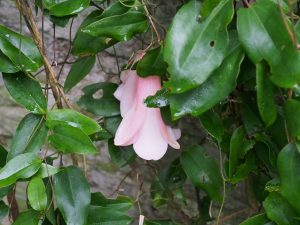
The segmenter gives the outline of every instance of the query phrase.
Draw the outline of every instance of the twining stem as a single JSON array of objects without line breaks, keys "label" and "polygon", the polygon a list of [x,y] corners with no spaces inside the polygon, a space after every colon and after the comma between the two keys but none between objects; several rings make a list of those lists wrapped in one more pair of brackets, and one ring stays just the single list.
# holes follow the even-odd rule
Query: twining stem
[{"label": "twining stem", "polygon": [[16,0],[16,5],[20,12],[23,16],[31,33],[32,33],[33,39],[41,55],[43,60],[47,78],[49,81],[50,86],[58,108],[63,108],[62,102],[60,97],[59,90],[57,87],[58,82],[57,82],[54,70],[53,70],[51,65],[46,55],[42,40],[41,35],[34,20],[33,14],[29,4],[28,0]]}]

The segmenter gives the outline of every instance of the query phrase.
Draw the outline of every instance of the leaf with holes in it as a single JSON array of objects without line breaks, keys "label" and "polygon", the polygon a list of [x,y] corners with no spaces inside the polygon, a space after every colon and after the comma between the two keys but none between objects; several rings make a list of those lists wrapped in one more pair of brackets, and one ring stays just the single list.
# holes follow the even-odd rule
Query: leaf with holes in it
[{"label": "leaf with holes in it", "polygon": [[93,55],[91,56],[87,56],[80,58],[78,58],[72,66],[70,71],[69,74],[68,74],[64,84],[64,90],[67,92],[82,80],[92,69],[95,63],[96,58],[97,57]]},{"label": "leaf with holes in it", "polygon": [[236,85],[236,81],[240,70],[240,66],[244,58],[244,54],[241,48],[237,42],[233,40],[232,49],[224,60],[219,68],[215,70],[211,76],[200,86],[192,90],[179,94],[174,94],[169,96],[169,101],[172,115],[173,119],[177,119],[187,114],[192,114],[193,116],[197,116],[208,110],[215,105],[223,100],[235,89]]},{"label": "leaf with holes in it", "polygon": [[11,96],[13,97],[15,101],[23,106],[30,111],[35,114],[45,114],[47,109],[47,104],[45,96],[44,96],[40,85],[39,82],[23,73],[19,72],[20,73],[12,74],[4,74],[3,72],[3,77],[4,83]]},{"label": "leaf with holes in it", "polygon": [[50,14],[55,16],[62,17],[60,16],[72,15],[77,14],[89,6],[90,2],[90,0],[42,0],[43,6],[43,8],[49,10]]},{"label": "leaf with holes in it", "polygon": [[9,161],[7,163],[4,167],[0,169],[0,188],[3,187],[8,186],[15,183],[18,179],[25,179],[30,177],[36,173],[39,169],[41,167],[42,161],[36,154],[30,153],[24,153],[26,154],[22,154],[15,157]]},{"label": "leaf with holes in it", "polygon": [[72,166],[66,168],[59,173],[55,175],[53,180],[54,192],[56,197],[57,205],[67,225],[71,225],[75,224],[78,225],[93,224],[91,223],[87,223],[87,219],[91,200],[90,188],[87,180],[82,171],[76,167]]},{"label": "leaf with holes in it", "polygon": [[206,192],[212,200],[220,202],[222,198],[221,194],[222,182],[222,178],[220,173],[220,169],[215,161],[212,157],[208,155],[203,147],[199,146],[194,146],[184,151],[183,151],[180,157],[180,160],[182,167],[190,180],[196,187],[200,188]]},{"label": "leaf with holes in it", "polygon": [[29,152],[30,153],[34,153],[38,154],[38,153],[45,141],[47,136],[48,130],[46,126],[45,127],[45,122],[43,117],[32,114],[29,114],[24,117],[20,123],[12,140],[9,151],[7,157],[7,161],[11,160],[11,159],[20,154]]},{"label": "leaf with holes in it", "polygon": [[174,93],[181,93],[192,89],[203,83],[222,62],[226,55],[229,42],[227,27],[233,17],[233,4],[232,0],[225,0],[220,2],[206,19],[202,21],[199,18],[199,11],[200,3],[196,0],[192,0],[185,5],[178,11],[168,32],[166,38],[166,42],[164,52],[164,58],[168,65],[168,71],[171,76],[170,80],[163,85],[172,91]]},{"label": "leaf with holes in it", "polygon": [[293,29],[289,20],[285,15],[282,16],[278,6],[277,1],[265,0],[259,0],[248,8],[240,8],[237,13],[237,28],[239,35],[239,40],[246,51],[248,56],[254,63],[258,63],[265,59],[268,62],[271,68],[271,79],[277,86],[288,88],[300,83],[300,66],[299,62],[300,58],[300,54],[287,31],[287,26],[291,29]]},{"label": "leaf with holes in it", "polygon": [[268,66],[265,63],[261,62],[263,63],[258,63],[256,66],[256,73],[257,95],[257,101],[259,112],[263,120],[267,126],[269,126],[276,121],[277,113],[276,105],[274,101],[275,91],[275,87],[269,78]]},{"label": "leaf with holes in it", "polygon": [[[31,38],[22,35],[11,30],[0,24],[0,48],[1,52],[9,58],[12,63],[16,66],[18,70],[29,72],[33,72],[40,68],[42,64],[42,59],[40,54],[35,44]],[[11,69],[15,70],[14,68]]]},{"label": "leaf with holes in it", "polygon": [[119,102],[113,95],[118,86],[117,84],[111,83],[94,83],[96,84],[89,85],[83,88],[84,95],[79,99],[78,104],[85,110],[99,116],[100,115],[105,117],[118,115],[120,114],[119,103]]},{"label": "leaf with holes in it", "polygon": [[118,41],[128,41],[136,34],[145,32],[148,26],[147,17],[144,13],[137,11],[132,10],[128,12],[120,15],[106,17],[90,24],[82,29],[82,31],[93,36],[104,36],[112,38]]},{"label": "leaf with holes in it", "polygon": [[53,134],[49,136],[49,143],[56,149],[64,153],[90,154],[94,154],[98,153],[98,152],[96,148],[86,133],[85,133],[80,129],[79,128],[67,125],[60,124],[60,125],[55,126],[53,129]]},{"label": "leaf with holes in it", "polygon": [[67,125],[79,128],[80,129],[85,133],[88,135],[90,135],[103,130],[99,124],[94,120],[76,111],[69,109],[53,109],[47,113],[46,124],[49,128],[54,128],[54,130],[57,125]]}]

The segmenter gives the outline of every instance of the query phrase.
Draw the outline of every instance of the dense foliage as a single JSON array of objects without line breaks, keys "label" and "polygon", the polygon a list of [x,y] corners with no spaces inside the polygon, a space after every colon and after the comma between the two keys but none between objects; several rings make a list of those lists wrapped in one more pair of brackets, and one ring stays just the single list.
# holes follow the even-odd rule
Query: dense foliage
[{"label": "dense foliage", "polygon": [[[17,182],[28,182],[27,192],[28,210],[13,217],[13,224],[73,225],[130,224],[135,219],[128,215],[128,210],[138,202],[122,195],[115,199],[109,199],[99,192],[92,194],[86,176],[86,168],[78,166],[82,156],[100,153],[94,142],[107,141],[111,160],[120,167],[133,164],[137,157],[132,148],[115,146],[113,141],[116,130],[121,120],[119,101],[112,95],[119,85],[112,83],[96,83],[85,87],[77,107],[100,120],[95,120],[75,110],[68,98],[68,92],[78,84],[93,68],[98,53],[120,42],[125,42],[145,33],[149,36],[149,45],[141,51],[146,55],[140,60],[130,59],[130,66],[142,77],[156,75],[162,77],[163,89],[144,100],[148,107],[160,108],[166,123],[186,127],[189,119],[198,123],[207,133],[206,142],[211,142],[218,150],[219,157],[212,156],[198,140],[196,145],[188,145],[194,137],[194,133],[182,128],[181,149],[177,158],[159,171],[153,178],[150,192],[154,208],[160,208],[175,200],[186,206],[183,188],[186,184],[193,185],[198,194],[199,216],[183,220],[172,218],[162,221],[146,218],[145,224],[151,225],[180,224],[207,224],[210,220],[218,224],[228,189],[234,189],[241,181],[247,186],[249,202],[252,214],[242,225],[264,225],[268,224],[289,225],[300,225],[300,86],[300,60],[299,43],[300,39],[299,10],[297,2],[293,0],[259,0],[255,1],[213,0],[190,0],[182,3],[166,32],[151,14],[151,5],[142,0],[120,0],[116,1],[102,0],[14,0],[31,33],[29,37],[0,24],[0,68],[6,88],[14,100],[28,110],[28,114],[21,121],[9,147],[0,146],[0,196],[13,199]],[[90,12],[80,26],[72,43],[70,55],[77,57],[63,85],[53,70],[45,53],[42,36],[36,26],[34,9],[57,26],[64,26],[85,10]],[[11,202],[0,201],[0,218],[9,213]],[[61,155],[71,156],[73,166],[62,166]],[[35,75],[44,66],[46,83],[36,79]],[[211,202],[218,206],[219,215],[210,215]],[[103,95],[99,98],[94,98],[94,94],[101,89]],[[53,94],[55,106],[48,103]]]}]

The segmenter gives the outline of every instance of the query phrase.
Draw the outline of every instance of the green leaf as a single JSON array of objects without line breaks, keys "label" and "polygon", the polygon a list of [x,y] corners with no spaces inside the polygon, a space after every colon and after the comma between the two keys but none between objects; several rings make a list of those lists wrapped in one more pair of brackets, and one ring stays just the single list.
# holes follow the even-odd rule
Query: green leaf
[{"label": "green leaf", "polygon": [[9,211],[9,207],[2,201],[0,201],[0,222],[8,215]]},{"label": "green leaf", "polygon": [[42,164],[40,168],[36,174],[35,173],[35,177],[38,177],[42,179],[45,178],[52,176],[61,171],[62,169],[56,167],[43,163]]},{"label": "green leaf", "polygon": [[219,141],[221,140],[223,135],[225,131],[225,129],[221,119],[218,114],[212,111],[208,111],[200,115],[200,120],[203,126],[208,133]]},{"label": "green leaf", "polygon": [[201,18],[202,19],[208,16],[213,10],[221,1],[222,0],[204,0],[203,5],[202,4],[200,12]]},{"label": "green leaf", "polygon": [[44,95],[43,94],[41,87],[38,81],[28,76],[23,73],[9,74],[4,74],[3,72],[3,79],[6,87],[9,92],[16,102],[23,106],[30,111],[35,114],[45,114],[47,109],[47,103]]},{"label": "green leaf", "polygon": [[132,218],[127,215],[127,211],[133,206],[133,201],[128,197],[124,196],[120,196],[119,195],[117,199],[108,199],[104,197],[102,193],[98,192],[99,193],[92,193],[92,198],[91,205],[89,213],[88,222],[89,225],[100,225],[104,224],[111,225],[120,225],[131,224],[132,220]]},{"label": "green leaf", "polygon": [[136,34],[145,32],[148,26],[147,17],[142,13],[138,11],[130,11],[120,15],[109,16],[94,22],[82,29],[82,31],[93,36],[104,36],[112,38],[118,41],[128,41]]},{"label": "green leaf", "polygon": [[55,128],[55,126],[60,125],[67,125],[81,129],[82,131],[88,135],[93,134],[102,130],[101,126],[95,121],[92,119],[80,113],[73,110],[67,109],[56,109],[49,111],[47,115],[46,124],[49,128]]},{"label": "green leaf", "polygon": [[[78,104],[85,110],[99,116],[100,115],[105,117],[118,115],[120,114],[119,103],[118,101],[113,95],[118,86],[116,84],[112,83],[97,83],[84,87],[82,90],[85,94],[79,99]],[[100,97],[96,96],[99,92]]]},{"label": "green leaf", "polygon": [[42,161],[36,154],[30,153],[26,153],[17,156],[10,160],[4,167],[0,169],[0,188],[3,187],[13,184],[19,179],[25,179],[30,177],[34,175],[39,169],[41,167]]},{"label": "green leaf", "polygon": [[222,183],[222,178],[220,173],[220,169],[214,159],[206,153],[205,149],[200,146],[194,146],[181,153],[180,160],[181,164],[185,172],[193,184],[197,187],[202,189],[208,194],[210,198],[216,201],[221,201],[222,197],[220,193],[221,193]]},{"label": "green leaf", "polygon": [[[9,29],[2,25],[0,25],[0,48],[1,52],[8,57],[18,70],[29,72],[33,72],[40,68],[43,62],[40,54],[35,44],[31,38],[24,36]],[[10,69],[15,70],[14,67]],[[13,71],[8,71],[11,72]]]},{"label": "green leaf", "polygon": [[236,80],[239,73],[240,65],[244,57],[244,54],[241,48],[238,46],[232,50],[232,51],[223,62],[221,66],[213,73],[208,80],[198,87],[190,91],[181,94],[177,94],[171,95],[169,99],[170,103],[171,111],[173,119],[177,119],[187,114],[192,114],[193,116],[197,116],[208,110],[210,108],[224,99],[228,96],[230,92],[234,90],[236,86]]},{"label": "green leaf", "polygon": [[229,163],[229,178],[233,178],[232,177],[236,171],[238,163],[238,160],[244,157],[249,150],[254,146],[255,142],[252,140],[248,140],[246,136],[246,132],[244,127],[242,126],[241,126],[236,129],[232,135],[230,142],[230,146]]},{"label": "green leaf", "polygon": [[146,53],[144,57],[138,62],[136,70],[137,70],[137,74],[142,77],[153,76],[153,75],[164,76],[166,73],[167,65],[164,61],[163,56],[163,48],[161,47],[153,49],[152,49]]},{"label": "green leaf", "polygon": [[77,84],[90,72],[94,65],[95,64],[96,56],[92,55],[93,56],[88,56],[77,59],[74,64],[73,64],[64,84],[64,90],[67,92]]},{"label": "green leaf", "polygon": [[5,56],[1,50],[0,52],[0,72],[9,73],[14,73],[19,71],[20,69],[17,68],[6,55]]},{"label": "green leaf", "polygon": [[82,32],[82,28],[83,28],[103,18],[123,14],[129,11],[131,7],[127,7],[118,1],[104,10],[104,12],[97,10],[89,14],[80,26],[77,31],[73,44],[72,49],[72,53],[76,55],[80,54],[84,55],[91,54],[95,54],[113,45],[116,41],[106,36],[92,36],[86,33]]},{"label": "green leaf", "polygon": [[242,8],[238,9],[237,26],[240,40],[249,57],[254,63],[258,63],[265,59],[271,67],[271,80],[277,85],[281,87],[292,87],[296,84],[300,84],[300,64],[298,63],[300,59],[300,54],[297,49],[287,31],[286,24],[291,29],[290,23],[286,17],[281,15],[277,5],[274,1],[266,0],[260,0],[248,8]]},{"label": "green leaf", "polygon": [[115,135],[118,128],[122,120],[122,117],[120,116],[116,116],[112,117],[106,117],[104,121],[104,125],[105,129],[111,133],[111,134]]},{"label": "green leaf", "polygon": [[169,105],[169,92],[165,89],[163,88],[155,93],[155,95],[147,97],[144,102],[147,106],[148,107],[155,108],[159,108],[164,107],[168,105]]},{"label": "green leaf", "polygon": [[300,178],[299,173],[300,175],[300,155],[295,145],[296,144],[287,144],[281,151],[278,156],[277,163],[278,170],[280,179],[281,193],[284,198],[296,209],[299,214],[300,212],[300,191],[299,193]]},{"label": "green leaf", "polygon": [[265,214],[259,214],[257,215],[256,215],[247,219],[248,220],[243,221],[240,225],[271,225],[274,223],[268,223],[269,221]]},{"label": "green leaf", "polygon": [[233,4],[232,0],[225,0],[221,2],[204,21],[199,20],[199,9],[200,3],[196,0],[192,0],[185,5],[178,11],[168,32],[166,38],[166,42],[164,52],[164,58],[168,65],[168,71],[172,78],[164,85],[174,93],[182,93],[198,86],[203,83],[222,62],[226,54],[229,41],[227,27],[233,16]]},{"label": "green leaf", "polygon": [[8,154],[7,150],[0,144],[0,168],[4,167],[6,163],[7,154]]},{"label": "green leaf", "polygon": [[234,175],[231,177],[230,182],[234,184],[236,184],[241,181],[246,180],[247,177],[248,179],[248,174],[252,172],[255,172],[257,166],[256,165],[256,159],[254,155],[252,154],[248,154],[250,155],[247,155],[245,162],[238,166]]},{"label": "green leaf", "polygon": [[299,216],[294,210],[288,202],[279,194],[275,192],[271,192],[268,197],[267,197],[263,203],[263,205],[266,211],[267,216],[273,221],[280,225],[291,225],[291,224],[295,225],[299,225],[300,221],[295,218]]},{"label": "green leaf", "polygon": [[111,158],[112,162],[120,167],[122,167],[128,164],[133,161],[136,157],[136,155],[132,147],[132,146],[121,147],[119,146],[115,146],[114,143],[113,139],[110,139],[108,142],[108,146],[109,154]]},{"label": "green leaf", "polygon": [[33,177],[30,181],[28,185],[27,192],[28,200],[32,208],[37,211],[42,211],[46,209],[47,207],[47,198],[46,189],[43,181],[42,178],[38,177]]},{"label": "green leaf", "polygon": [[8,151],[7,161],[11,160],[13,158],[18,155],[25,153],[38,153],[40,150],[46,139],[48,131],[47,127],[45,126],[45,122],[43,117],[32,114],[27,114],[22,120],[18,126],[15,134],[13,138],[11,143],[9,153]]},{"label": "green leaf", "polygon": [[99,206],[111,208],[112,210],[121,211],[128,211],[133,205],[133,200],[126,196],[119,196],[115,199],[110,199],[105,197],[102,193],[98,192],[91,194],[91,205],[95,206]]},{"label": "green leaf", "polygon": [[23,224],[30,225],[39,225],[40,217],[39,212],[33,210],[30,210],[20,213],[16,220],[12,225],[25,225]]},{"label": "green leaf", "polygon": [[50,14],[56,16],[60,17],[63,16],[77,14],[89,6],[90,2],[90,0],[42,0],[43,2],[43,8],[49,10]]},{"label": "green leaf", "polygon": [[300,112],[300,102],[296,100],[292,99],[288,99],[290,100],[287,100],[284,106],[284,114],[286,122],[287,127],[290,135],[298,137],[300,136],[300,116],[299,118]]},{"label": "green leaf", "polygon": [[89,137],[80,129],[72,126],[66,125],[56,125],[53,130],[53,134],[49,136],[49,143],[56,149],[64,153],[90,154],[94,154],[98,153],[97,149],[96,148],[93,144]]},{"label": "green leaf", "polygon": [[256,66],[256,72],[257,94],[257,100],[259,112],[263,120],[267,126],[269,126],[275,122],[277,115],[277,111],[276,106],[274,100],[275,91],[275,87],[271,82],[269,78],[268,67],[265,63],[258,63]]},{"label": "green leaf", "polygon": [[80,225],[91,224],[87,223],[87,219],[89,210],[89,206],[91,201],[91,196],[88,182],[85,177],[83,173],[79,168],[71,166],[66,168],[59,173],[54,176],[54,192],[56,197],[57,205],[59,209],[62,214],[67,225]]}]

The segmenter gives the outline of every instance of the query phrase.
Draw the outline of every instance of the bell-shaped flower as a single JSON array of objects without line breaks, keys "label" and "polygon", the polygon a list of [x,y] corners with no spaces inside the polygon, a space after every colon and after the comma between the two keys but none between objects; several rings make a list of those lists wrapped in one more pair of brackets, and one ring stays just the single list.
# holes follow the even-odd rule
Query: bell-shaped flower
[{"label": "bell-shaped flower", "polygon": [[114,141],[115,145],[120,146],[127,146],[133,144],[133,147],[138,156],[147,160],[157,160],[163,157],[166,152],[169,145],[176,149],[181,148],[177,141],[181,134],[179,129],[173,129],[165,124],[160,113],[160,109],[156,108],[149,108],[145,105],[144,101],[148,96],[153,95],[159,90],[161,89],[161,84],[160,77],[156,76],[151,76],[144,78],[138,76],[135,70],[126,70],[121,73],[121,79],[122,83],[115,92],[114,95],[120,102],[120,109],[123,119],[117,130]]}]

